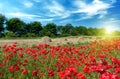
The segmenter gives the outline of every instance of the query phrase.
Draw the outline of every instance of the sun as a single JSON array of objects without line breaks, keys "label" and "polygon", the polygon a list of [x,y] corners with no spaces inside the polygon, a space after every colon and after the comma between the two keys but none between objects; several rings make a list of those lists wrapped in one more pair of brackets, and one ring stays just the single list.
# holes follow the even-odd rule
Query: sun
[{"label": "sun", "polygon": [[116,30],[118,29],[113,26],[107,26],[109,27],[105,27],[106,31],[106,34],[111,34]]},{"label": "sun", "polygon": [[106,34],[110,34],[114,31],[113,28],[107,27],[106,30]]}]

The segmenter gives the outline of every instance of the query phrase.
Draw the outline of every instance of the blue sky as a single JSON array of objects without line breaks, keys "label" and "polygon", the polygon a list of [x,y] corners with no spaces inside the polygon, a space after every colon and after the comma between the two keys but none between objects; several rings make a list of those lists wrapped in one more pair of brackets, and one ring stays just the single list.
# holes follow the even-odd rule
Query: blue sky
[{"label": "blue sky", "polygon": [[26,22],[36,21],[40,21],[44,26],[47,23],[51,23],[53,22],[57,24],[58,25],[64,25],[68,23],[70,23],[75,26],[81,25],[89,27],[112,27],[113,29],[120,28],[120,0],[0,0],[0,13],[1,13],[7,17],[8,19],[10,18],[17,17]]}]

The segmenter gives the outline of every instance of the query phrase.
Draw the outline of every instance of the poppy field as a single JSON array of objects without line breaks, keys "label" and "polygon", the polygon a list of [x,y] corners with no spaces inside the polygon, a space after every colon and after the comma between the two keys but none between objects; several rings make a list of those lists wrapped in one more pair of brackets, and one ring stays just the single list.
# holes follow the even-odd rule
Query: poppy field
[{"label": "poppy field", "polygon": [[0,79],[120,79],[120,39],[116,38],[118,39],[111,39],[99,40],[92,42],[89,44],[81,44],[77,45],[69,43],[69,42],[64,46],[60,45],[54,46],[47,44],[40,44],[30,47],[20,47],[16,42],[11,45],[4,45],[0,46]]}]

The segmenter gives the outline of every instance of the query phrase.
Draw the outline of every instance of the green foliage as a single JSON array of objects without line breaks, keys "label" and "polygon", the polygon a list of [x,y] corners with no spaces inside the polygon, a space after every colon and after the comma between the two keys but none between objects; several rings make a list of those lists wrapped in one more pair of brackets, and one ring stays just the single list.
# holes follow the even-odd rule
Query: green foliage
[{"label": "green foliage", "polygon": [[41,34],[42,26],[40,22],[36,21],[26,24],[25,28],[24,29],[26,33],[30,33]]},{"label": "green foliage", "polygon": [[120,32],[116,30],[116,31],[113,32],[113,35],[118,35],[116,36],[120,35]]},{"label": "green foliage", "polygon": [[66,24],[63,28],[63,34],[66,34],[71,35],[71,34],[73,30],[73,28],[72,24]]},{"label": "green foliage", "polygon": [[12,32],[5,32],[5,37],[7,38],[11,38],[15,37],[15,34]]},{"label": "green foliage", "polygon": [[42,35],[44,36],[48,36],[53,37],[57,35],[57,33],[56,24],[52,23],[49,23],[45,26],[44,27],[42,31]]},{"label": "green foliage", "polygon": [[106,29],[104,28],[100,28],[99,30],[98,28],[98,32],[97,35],[100,36],[100,35],[104,36],[106,32]]},{"label": "green foliage", "polygon": [[62,26],[57,26],[57,32],[59,35],[61,37],[73,35],[74,30],[74,26],[73,28],[72,24],[67,24],[64,26],[60,25]]},{"label": "green foliage", "polygon": [[2,32],[4,31],[4,24],[6,19],[4,15],[0,14],[0,36],[2,36]]},{"label": "green foliage", "polygon": [[57,33],[61,35],[63,32],[63,26],[61,25],[62,26],[57,26]]},{"label": "green foliage", "polygon": [[6,22],[6,28],[8,31],[12,31],[14,33],[18,36],[22,35],[24,33],[23,30],[24,32],[25,23],[18,18],[13,18],[9,20]]},{"label": "green foliage", "polygon": [[23,37],[36,37],[35,33],[28,33],[22,36]]},{"label": "green foliage", "polygon": [[87,32],[87,28],[83,26],[78,26],[74,27],[72,35],[76,36],[77,35],[87,35],[88,33]]}]

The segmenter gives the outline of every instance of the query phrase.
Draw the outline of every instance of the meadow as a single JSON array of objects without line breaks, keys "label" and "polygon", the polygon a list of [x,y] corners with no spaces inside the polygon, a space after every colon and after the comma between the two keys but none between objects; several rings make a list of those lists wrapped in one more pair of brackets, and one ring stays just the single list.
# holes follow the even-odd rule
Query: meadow
[{"label": "meadow", "polygon": [[84,44],[84,43],[79,44],[75,44],[68,42],[64,45],[59,45],[55,46],[48,44],[38,44],[30,47],[28,46],[19,46],[17,42],[15,42],[12,44],[5,44],[0,46],[0,79],[120,79],[120,39],[118,38],[114,38],[110,39],[107,39],[95,40],[89,43]]}]

